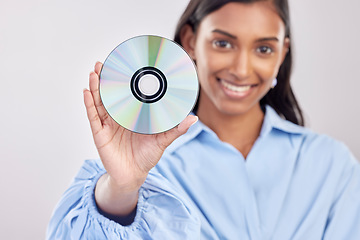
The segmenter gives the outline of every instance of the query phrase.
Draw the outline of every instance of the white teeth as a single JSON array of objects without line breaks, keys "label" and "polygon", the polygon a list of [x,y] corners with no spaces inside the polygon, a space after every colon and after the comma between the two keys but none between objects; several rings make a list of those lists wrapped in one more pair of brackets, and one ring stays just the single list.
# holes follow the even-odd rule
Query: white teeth
[{"label": "white teeth", "polygon": [[224,81],[225,80],[220,80],[221,84],[228,89],[236,92],[244,92],[248,91],[251,87],[251,85],[239,86],[237,86],[230,84],[229,83]]}]

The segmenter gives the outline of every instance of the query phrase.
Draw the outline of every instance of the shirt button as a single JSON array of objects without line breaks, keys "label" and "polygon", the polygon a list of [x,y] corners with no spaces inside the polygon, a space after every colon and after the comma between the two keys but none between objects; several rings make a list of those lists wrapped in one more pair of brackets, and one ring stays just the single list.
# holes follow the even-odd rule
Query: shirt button
[{"label": "shirt button", "polygon": [[143,193],[143,197],[145,198],[149,198],[150,194],[149,190],[144,190]]}]

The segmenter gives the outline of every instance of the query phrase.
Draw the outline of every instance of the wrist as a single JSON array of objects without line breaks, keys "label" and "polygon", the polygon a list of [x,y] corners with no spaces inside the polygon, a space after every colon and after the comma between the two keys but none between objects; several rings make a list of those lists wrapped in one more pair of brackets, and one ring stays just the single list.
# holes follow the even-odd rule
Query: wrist
[{"label": "wrist", "polygon": [[108,174],[106,173],[100,178],[103,178],[103,183],[106,188],[110,191],[118,194],[122,194],[131,195],[138,192],[140,188],[145,181],[146,180],[146,176],[134,179],[131,179],[127,178],[123,180],[115,179]]},{"label": "wrist", "polygon": [[136,207],[138,199],[140,186],[136,184],[129,185],[125,184],[117,184],[113,182],[110,176],[107,173],[100,177],[96,185],[95,190],[95,200],[98,208],[103,212],[116,216],[126,216],[132,213]]}]

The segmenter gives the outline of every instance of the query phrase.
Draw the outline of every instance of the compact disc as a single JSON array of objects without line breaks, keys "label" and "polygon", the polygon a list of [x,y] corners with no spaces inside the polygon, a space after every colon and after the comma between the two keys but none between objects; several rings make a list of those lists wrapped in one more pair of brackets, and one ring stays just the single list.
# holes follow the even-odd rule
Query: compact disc
[{"label": "compact disc", "polygon": [[132,38],[123,42],[115,48],[105,60],[100,73],[100,85],[99,87],[101,99],[105,108],[111,117],[119,124],[125,128],[134,132],[145,134],[154,134],[163,132],[172,129],[182,121],[192,110],[196,102],[198,96],[199,86],[196,68],[192,60],[182,47],[171,40],[162,37],[149,35],[145,35]]}]

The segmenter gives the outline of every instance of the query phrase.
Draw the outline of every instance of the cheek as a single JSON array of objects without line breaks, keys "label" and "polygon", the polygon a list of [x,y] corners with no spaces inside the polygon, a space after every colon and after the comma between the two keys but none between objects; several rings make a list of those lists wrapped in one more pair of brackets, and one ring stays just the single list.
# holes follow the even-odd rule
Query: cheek
[{"label": "cheek", "polygon": [[202,47],[197,47],[195,52],[196,56],[196,61],[197,69],[199,77],[199,80],[202,85],[207,82],[209,77],[214,70],[213,68],[217,65],[214,62],[213,58],[209,52],[203,47],[205,46],[200,46]]},{"label": "cheek", "polygon": [[200,79],[200,81],[206,81],[210,80],[209,78],[215,78],[216,73],[228,68],[232,61],[232,57],[228,55],[225,56],[222,54],[217,53],[211,50],[203,48],[202,51],[198,51],[197,58],[197,66]]},{"label": "cheek", "polygon": [[276,78],[278,72],[279,66],[279,62],[278,60],[274,58],[275,59],[260,60],[254,61],[253,67],[254,65],[254,71],[259,77],[261,81],[265,82],[269,82],[271,83],[274,78]]}]

